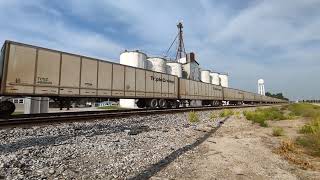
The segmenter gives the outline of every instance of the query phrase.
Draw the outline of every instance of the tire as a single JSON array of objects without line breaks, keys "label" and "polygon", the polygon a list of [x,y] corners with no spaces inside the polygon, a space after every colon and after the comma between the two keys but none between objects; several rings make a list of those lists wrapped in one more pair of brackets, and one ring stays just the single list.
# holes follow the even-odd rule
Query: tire
[{"label": "tire", "polygon": [[10,101],[4,101],[0,102],[0,115],[2,115],[6,116],[10,115],[14,112],[16,108],[14,103]]}]

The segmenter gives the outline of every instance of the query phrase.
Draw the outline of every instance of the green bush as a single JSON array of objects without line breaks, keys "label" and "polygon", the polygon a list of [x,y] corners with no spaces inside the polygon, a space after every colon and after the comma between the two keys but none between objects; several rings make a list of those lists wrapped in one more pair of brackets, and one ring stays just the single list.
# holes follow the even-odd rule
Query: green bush
[{"label": "green bush", "polygon": [[234,112],[228,109],[224,109],[220,114],[220,117],[226,117],[231,116],[235,113]]},{"label": "green bush", "polygon": [[272,107],[270,108],[266,108],[264,109],[258,108],[254,111],[246,112],[244,112],[244,116],[245,116],[247,120],[254,121],[252,122],[259,123],[261,127],[266,127],[268,126],[266,122],[264,121],[269,120],[282,120],[287,119],[287,116],[283,115],[285,114],[277,108],[276,107]]},{"label": "green bush", "polygon": [[284,132],[283,128],[279,127],[274,127],[272,130],[272,135],[275,136],[281,136],[285,133]]},{"label": "green bush", "polygon": [[197,113],[193,111],[191,111],[190,113],[189,111],[188,118],[190,123],[195,123],[199,122],[199,118]]}]

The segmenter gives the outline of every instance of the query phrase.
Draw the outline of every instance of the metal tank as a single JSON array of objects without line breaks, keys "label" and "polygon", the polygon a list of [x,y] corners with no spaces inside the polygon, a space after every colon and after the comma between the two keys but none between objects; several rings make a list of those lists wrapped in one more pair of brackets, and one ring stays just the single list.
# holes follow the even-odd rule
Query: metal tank
[{"label": "metal tank", "polygon": [[224,74],[220,73],[219,75],[221,86],[225,87],[229,87],[228,84],[228,74]]},{"label": "metal tank", "polygon": [[167,73],[173,75],[178,76],[180,79],[182,76],[182,64],[177,62],[167,62]]},{"label": "metal tank", "polygon": [[210,75],[211,79],[211,83],[215,85],[220,85],[220,81],[219,74],[215,72],[211,72]]},{"label": "metal tank", "polygon": [[147,66],[146,66],[148,70],[152,70],[153,71],[165,73],[167,72],[166,69],[167,69],[166,66],[166,59],[159,57],[151,57],[149,58],[148,58],[146,62]]},{"label": "metal tank", "polygon": [[211,83],[210,72],[209,70],[201,70],[201,81],[207,83]]},{"label": "metal tank", "polygon": [[[145,69],[146,67],[146,63],[147,55],[144,53],[137,50],[135,51],[127,51],[127,50],[120,54],[120,64],[136,67]],[[120,99],[119,101],[119,105],[122,107],[127,108],[137,108],[136,101],[135,99]]]},{"label": "metal tank", "polygon": [[146,63],[147,55],[144,53],[137,50],[138,51],[124,51],[124,52],[120,54],[120,64],[122,64],[135,67],[142,68],[146,69]]}]

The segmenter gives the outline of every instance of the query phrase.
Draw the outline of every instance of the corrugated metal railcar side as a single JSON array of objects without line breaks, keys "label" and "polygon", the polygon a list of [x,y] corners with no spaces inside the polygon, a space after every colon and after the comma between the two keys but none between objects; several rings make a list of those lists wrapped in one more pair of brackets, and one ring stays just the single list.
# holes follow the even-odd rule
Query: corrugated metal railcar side
[{"label": "corrugated metal railcar side", "polygon": [[73,97],[94,97],[129,98],[153,98],[176,99],[178,96],[178,77],[166,74],[146,70],[92,58],[38,47],[9,41],[5,42],[3,65],[1,69],[1,94],[13,96],[45,96],[50,97],[54,96]]},{"label": "corrugated metal railcar side", "polygon": [[235,89],[231,88],[223,88],[224,94],[224,100],[227,101],[243,101],[244,97],[244,93],[240,90]]},{"label": "corrugated metal railcar side", "polygon": [[205,83],[197,81],[180,78],[179,79],[179,99],[198,100],[222,100],[223,97],[222,88],[221,86],[213,85],[214,84]]},{"label": "corrugated metal railcar side", "polygon": [[243,91],[242,91],[244,96],[244,100],[242,101],[251,102],[255,101],[255,97],[254,93]]}]

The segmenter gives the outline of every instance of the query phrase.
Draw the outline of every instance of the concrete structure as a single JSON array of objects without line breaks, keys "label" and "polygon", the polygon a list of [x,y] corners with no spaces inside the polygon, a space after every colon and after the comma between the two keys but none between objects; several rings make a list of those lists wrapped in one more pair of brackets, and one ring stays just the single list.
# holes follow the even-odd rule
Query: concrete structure
[{"label": "concrete structure", "polygon": [[182,64],[178,62],[167,62],[167,73],[173,75],[178,76],[180,79],[182,76]]},{"label": "concrete structure", "polygon": [[[144,53],[137,51],[126,51],[120,54],[120,64],[128,65],[129,66],[141,68],[145,69],[147,66],[147,55]],[[137,108],[136,101],[135,99],[120,99],[119,101],[119,105],[122,107],[127,108]]]},{"label": "concrete structure", "polygon": [[167,73],[167,70],[166,59],[159,57],[151,57],[147,59],[146,64],[148,65],[145,67],[149,70],[155,71],[158,72]]},{"label": "concrete structure", "polygon": [[228,74],[224,74],[220,73],[219,75],[220,83],[222,87],[229,87],[228,84]]},{"label": "concrete structure", "polygon": [[264,81],[263,79],[259,79],[258,82],[258,94],[263,95],[265,96],[265,92]]},{"label": "concrete structure", "polygon": [[208,70],[201,70],[201,81],[207,83],[211,83],[210,71]]}]

